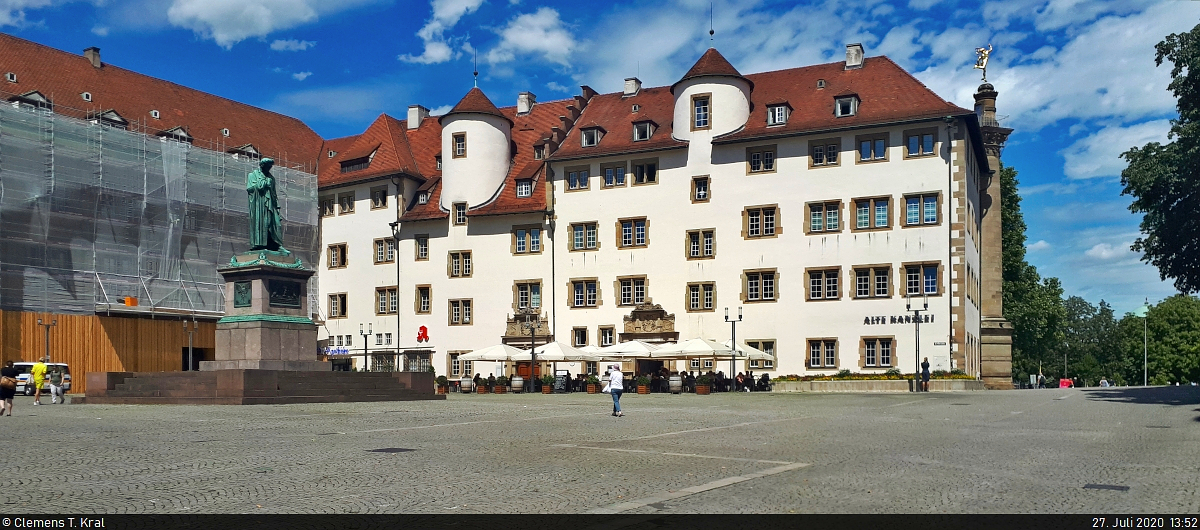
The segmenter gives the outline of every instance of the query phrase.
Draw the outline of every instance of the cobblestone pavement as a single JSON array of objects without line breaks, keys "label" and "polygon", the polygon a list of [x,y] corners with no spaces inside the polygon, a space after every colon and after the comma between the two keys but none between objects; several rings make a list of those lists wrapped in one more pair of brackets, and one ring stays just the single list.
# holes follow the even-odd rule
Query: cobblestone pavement
[{"label": "cobblestone pavement", "polygon": [[[0,502],[7,513],[337,513],[714,512],[866,512],[1199,513],[1200,502],[1200,388],[1174,387],[1151,389],[1061,389],[960,393],[851,395],[817,394],[625,395],[623,419],[611,417],[608,395],[452,395],[448,401],[264,406],[32,406],[30,398],[18,397],[15,416],[0,418]],[[1128,490],[1085,488],[1088,484],[1121,487]]]}]

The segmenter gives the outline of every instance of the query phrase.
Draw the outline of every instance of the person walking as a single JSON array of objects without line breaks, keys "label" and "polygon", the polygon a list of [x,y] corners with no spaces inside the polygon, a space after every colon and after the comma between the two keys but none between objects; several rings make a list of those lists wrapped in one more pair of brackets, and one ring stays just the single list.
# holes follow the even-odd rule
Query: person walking
[{"label": "person walking", "polygon": [[921,364],[922,372],[921,374],[922,378],[922,392],[929,392],[930,369],[930,365],[927,357],[926,356]]},{"label": "person walking", "polygon": [[45,363],[46,358],[39,358],[37,362],[32,367],[30,377],[35,387],[35,398],[34,405],[41,405],[40,400],[40,395],[44,386],[47,367]]},{"label": "person walking", "polygon": [[4,415],[11,416],[13,408],[13,399],[15,395],[16,389],[17,378],[19,374],[12,361],[7,361],[4,367],[0,369],[0,415]]},{"label": "person walking", "polygon": [[620,406],[620,398],[623,391],[623,375],[620,370],[618,365],[611,365],[609,376],[609,388],[613,401],[613,416],[618,417],[624,416]]},{"label": "person walking", "polygon": [[63,388],[64,375],[61,366],[56,366],[49,370],[47,377],[49,385],[49,389],[52,399],[52,404],[58,404],[60,401],[65,403]]}]

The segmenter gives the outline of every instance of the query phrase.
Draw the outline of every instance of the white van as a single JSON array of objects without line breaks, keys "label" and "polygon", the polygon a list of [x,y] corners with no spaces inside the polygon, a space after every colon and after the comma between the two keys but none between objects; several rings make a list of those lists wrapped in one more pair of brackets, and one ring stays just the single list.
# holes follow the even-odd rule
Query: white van
[{"label": "white van", "polygon": [[[35,389],[31,379],[31,369],[35,362],[14,362],[14,368],[19,372],[16,392],[27,396],[31,396],[35,394]],[[71,385],[71,377],[69,367],[66,363],[46,363],[47,367],[47,374],[53,370],[61,370],[64,374],[63,385],[64,393],[70,391]],[[44,393],[48,393],[48,383],[43,388]]]}]

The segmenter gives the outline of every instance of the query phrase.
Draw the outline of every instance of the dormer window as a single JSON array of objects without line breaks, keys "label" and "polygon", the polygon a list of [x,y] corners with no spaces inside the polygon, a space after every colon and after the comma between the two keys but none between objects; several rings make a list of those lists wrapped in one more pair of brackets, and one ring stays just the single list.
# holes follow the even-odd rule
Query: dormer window
[{"label": "dormer window", "polygon": [[340,167],[342,174],[365,169],[370,165],[370,157],[363,157],[341,162]]},{"label": "dormer window", "polygon": [[331,150],[327,151],[327,157],[329,158],[333,158],[338,153],[334,152],[336,151]]},{"label": "dormer window", "polygon": [[91,102],[92,100],[92,95],[88,92],[82,92],[81,95],[82,99],[87,102]]},{"label": "dormer window", "polygon": [[856,96],[848,96],[846,97],[840,97],[835,99],[835,115],[838,117],[847,117],[857,115],[858,99]]},{"label": "dormer window", "polygon": [[789,114],[789,110],[787,105],[772,105],[767,107],[767,121],[768,125],[781,125],[786,124]]},{"label": "dormer window", "polygon": [[251,160],[260,158],[261,154],[257,150],[252,144],[246,144],[241,146],[229,149],[228,152],[232,154],[235,159],[239,159],[243,157]]},{"label": "dormer window", "polygon": [[464,158],[467,152],[466,133],[454,133],[452,141],[453,158]]},{"label": "dormer window", "polygon": [[818,79],[816,85],[817,89],[824,89],[826,86],[826,81],[823,79]]},{"label": "dormer window", "polygon": [[158,135],[165,140],[172,140],[190,143],[194,140],[187,131],[181,125],[168,130],[158,133]]},{"label": "dormer window", "polygon": [[429,192],[424,191],[419,193],[418,192],[417,200],[418,204],[427,204],[429,200]]},{"label": "dormer window", "polygon": [[600,140],[601,136],[600,130],[597,128],[590,128],[581,130],[581,145],[584,147],[596,146]]},{"label": "dormer window", "polygon": [[633,104],[631,109],[633,113],[635,113],[639,112],[641,108],[639,104]]},{"label": "dormer window", "polygon": [[652,122],[640,122],[634,124],[633,133],[633,141],[641,141],[648,140],[653,133],[654,129]]},{"label": "dormer window", "polygon": [[154,119],[159,119],[160,117],[160,112],[157,110],[151,110],[150,112],[150,116]]},{"label": "dormer window", "polygon": [[17,81],[17,77],[15,73],[11,72],[7,72],[6,75],[6,80],[11,83],[16,83]]},{"label": "dormer window", "polygon": [[230,130],[227,128],[221,128],[221,133],[223,137],[229,137],[230,135]]},{"label": "dormer window", "polygon": [[9,98],[9,101],[13,102],[14,107],[20,108],[22,106],[49,110],[53,108],[53,104],[49,99],[39,92],[35,90],[20,95]]},{"label": "dormer window", "polygon": [[128,123],[129,122],[112,109],[101,112],[92,114],[91,123],[111,127],[122,129],[127,129]]},{"label": "dormer window", "polygon": [[519,198],[527,198],[532,196],[533,183],[532,179],[520,179],[516,181],[516,196]]},{"label": "dormer window", "polygon": [[534,160],[541,160],[545,158],[545,145],[544,144],[540,145],[536,145],[533,147],[534,155]]}]

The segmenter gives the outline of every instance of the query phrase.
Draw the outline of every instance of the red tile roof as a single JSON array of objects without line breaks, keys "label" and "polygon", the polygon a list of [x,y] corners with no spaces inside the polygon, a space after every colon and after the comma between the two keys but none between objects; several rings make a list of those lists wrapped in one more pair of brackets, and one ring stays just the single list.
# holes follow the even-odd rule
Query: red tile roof
[{"label": "red tile roof", "polygon": [[[111,108],[131,124],[130,129],[151,134],[182,126],[194,139],[194,145],[223,152],[234,146],[253,145],[262,155],[276,159],[277,163],[315,172],[323,139],[300,120],[104,63],[99,69],[82,55],[69,53],[5,34],[0,34],[0,69],[17,75],[17,83],[0,80],[2,99],[36,90],[52,100],[57,113],[83,119]],[[90,103],[81,97],[85,91],[91,94]],[[160,111],[159,119],[151,117],[150,110]],[[227,128],[230,134],[226,138],[221,131]]]},{"label": "red tile roof", "polygon": [[[559,116],[568,116],[568,106],[575,105],[575,100],[560,100],[537,103],[529,113],[524,115],[517,115],[515,107],[507,107],[500,110],[515,123],[511,135],[516,149],[510,170],[501,188],[493,200],[471,209],[468,215],[495,215],[537,212],[547,210],[543,173],[544,161],[534,159],[533,146],[545,138],[549,138],[553,127],[563,127]],[[516,198],[516,180],[534,178],[533,193],[529,198]]]},{"label": "red tile roof", "polygon": [[[444,219],[449,218],[449,212],[440,209],[441,177],[433,177],[420,187],[415,195],[411,200],[405,213],[401,216],[400,221],[405,222]],[[429,198],[426,204],[418,204],[418,197],[425,192],[429,192]]]},{"label": "red tile roof", "polygon": [[417,169],[421,175],[427,178],[442,175],[437,165],[437,158],[440,154],[441,148],[441,126],[438,117],[425,117],[417,129],[406,129],[410,152]]},{"label": "red tile roof", "polygon": [[486,95],[478,87],[474,87],[446,114],[439,118],[439,123],[447,117],[455,114],[468,113],[485,114],[497,116],[512,121],[508,117],[501,113]]},{"label": "red tile roof", "polygon": [[707,76],[724,76],[745,79],[736,68],[733,67],[715,48],[709,48],[698,60],[681,79],[671,86],[671,92],[674,93],[675,87],[686,80],[698,77]]},{"label": "red tile roof", "polygon": [[[715,139],[713,143],[728,143],[814,132],[839,130],[908,121],[916,121],[951,116],[969,115],[973,112],[945,101],[902,68],[885,56],[865,58],[862,68],[846,70],[843,62],[831,63],[749,75],[749,79],[755,83],[752,95],[752,109],[745,128]],[[775,103],[785,101],[793,109],[786,124],[779,126],[767,126],[767,102]],[[859,105],[855,116],[836,117],[834,113],[835,97],[857,94]],[[818,79],[825,79],[825,88],[817,89]]]},{"label": "red tile roof", "polygon": [[[406,175],[419,180],[424,180],[413,157],[406,131],[406,124],[386,114],[381,114],[362,134],[339,140],[353,139],[345,149],[332,149],[339,152],[335,157],[322,159],[318,176],[318,188],[337,186],[392,175]],[[374,154],[366,168],[345,173],[341,172],[341,163],[370,156]],[[326,153],[331,149],[322,149]]]},{"label": "red tile roof", "polygon": [[[613,154],[629,154],[687,146],[686,142],[672,138],[672,125],[674,113],[674,97],[667,87],[644,88],[634,96],[624,97],[622,92],[594,96],[578,120],[579,125],[569,132],[559,149],[550,157],[556,161],[603,156]],[[651,120],[658,126],[648,140],[633,142],[633,123]],[[598,126],[606,131],[595,146],[583,147],[581,143],[581,129]],[[633,112],[633,105],[639,105],[639,111]]]}]

